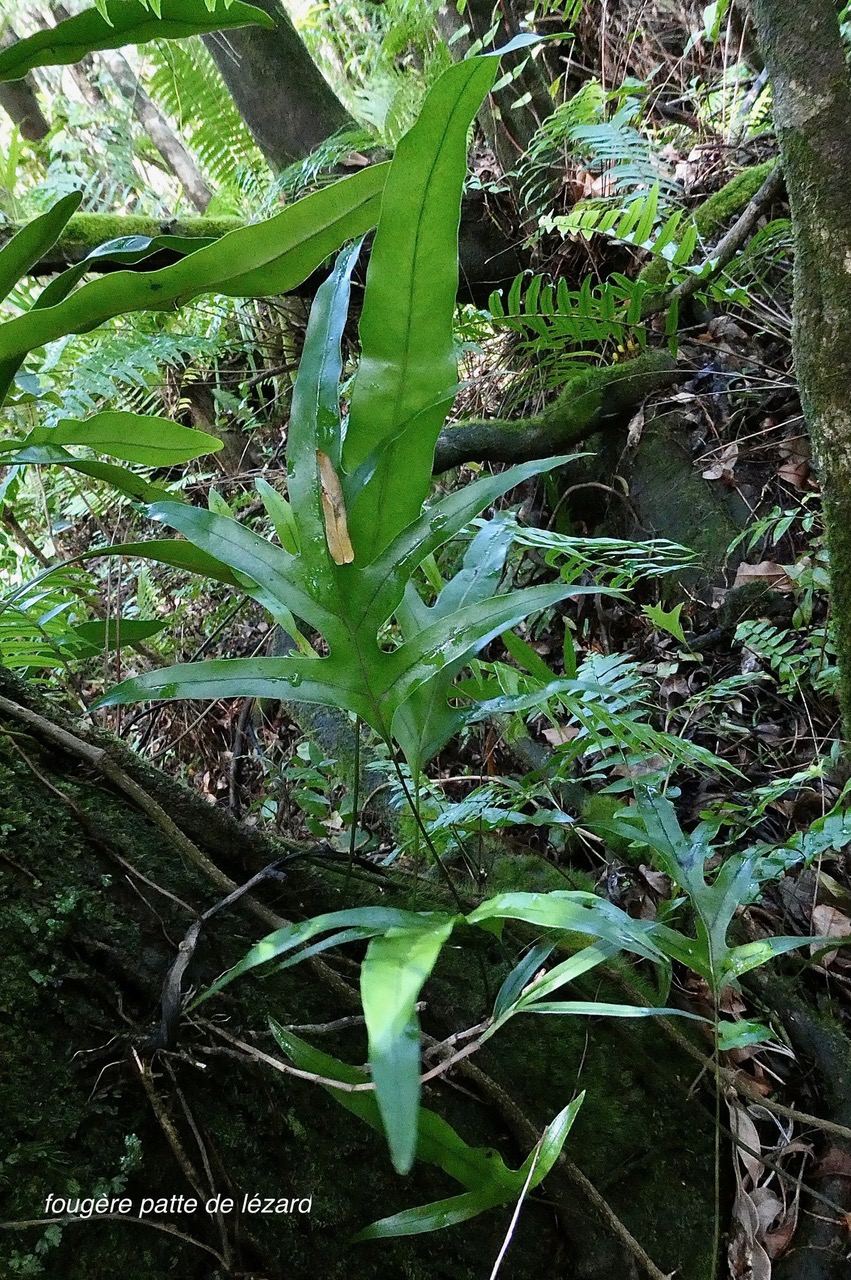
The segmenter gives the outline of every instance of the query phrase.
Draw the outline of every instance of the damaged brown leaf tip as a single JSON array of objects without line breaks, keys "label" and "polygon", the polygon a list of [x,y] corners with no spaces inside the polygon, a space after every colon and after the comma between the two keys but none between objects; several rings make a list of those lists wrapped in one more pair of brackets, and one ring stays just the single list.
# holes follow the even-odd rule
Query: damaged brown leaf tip
[{"label": "damaged brown leaf tip", "polygon": [[354,551],[348,532],[347,517],[341,485],[330,457],[322,451],[317,450],[316,455],[320,479],[323,511],[328,548],[334,562],[339,565],[352,563],[354,559]]}]

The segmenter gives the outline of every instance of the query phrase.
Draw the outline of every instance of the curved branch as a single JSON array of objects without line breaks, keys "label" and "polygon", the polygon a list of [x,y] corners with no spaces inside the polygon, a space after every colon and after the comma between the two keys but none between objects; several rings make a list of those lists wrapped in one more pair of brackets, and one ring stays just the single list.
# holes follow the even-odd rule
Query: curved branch
[{"label": "curved branch", "polygon": [[433,470],[437,474],[470,461],[502,463],[517,463],[562,453],[599,431],[611,426],[621,426],[648,394],[669,386],[686,375],[667,352],[652,351],[625,363],[587,371],[569,381],[556,400],[538,415],[516,419],[469,420],[445,429],[438,440]]}]

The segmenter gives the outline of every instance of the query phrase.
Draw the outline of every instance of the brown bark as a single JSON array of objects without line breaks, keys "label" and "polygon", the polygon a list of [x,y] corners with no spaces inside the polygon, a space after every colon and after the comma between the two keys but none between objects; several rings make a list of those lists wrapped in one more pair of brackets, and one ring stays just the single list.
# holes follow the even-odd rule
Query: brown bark
[{"label": "brown bark", "polygon": [[[36,87],[34,77],[30,74],[20,80],[3,82],[0,86],[0,106],[18,127],[22,137],[28,141],[35,142],[43,140],[50,131],[50,125],[43,113],[36,97]],[[0,49],[16,42],[17,38],[12,28],[7,24],[0,29]]]},{"label": "brown bark", "polygon": [[848,342],[848,320],[851,308],[851,86],[833,0],[804,0],[792,6],[785,0],[752,0],[751,8],[773,85],[775,119],[792,215],[795,243],[793,343],[803,410],[811,434],[823,486],[827,540],[830,553],[832,608],[840,671],[840,693],[846,742],[851,738],[851,420],[848,389],[851,384],[851,347]]},{"label": "brown bark", "polygon": [[279,0],[256,0],[256,4],[275,19],[275,29],[253,27],[202,37],[252,135],[272,168],[278,171],[308,154],[335,132],[355,124],[317,68]]}]

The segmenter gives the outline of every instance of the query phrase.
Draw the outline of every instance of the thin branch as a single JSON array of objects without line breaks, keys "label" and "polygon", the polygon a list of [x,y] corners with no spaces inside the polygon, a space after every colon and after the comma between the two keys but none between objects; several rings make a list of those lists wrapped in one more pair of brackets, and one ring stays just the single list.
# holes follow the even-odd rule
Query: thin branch
[{"label": "thin branch", "polygon": [[132,1215],[112,1214],[103,1214],[85,1218],[78,1218],[70,1215],[32,1220],[25,1220],[0,1222],[0,1230],[11,1230],[58,1225],[63,1227],[76,1224],[109,1221],[115,1221],[149,1227],[161,1231],[212,1255],[222,1266],[226,1265],[224,1257],[215,1249],[167,1224]]},{"label": "thin branch", "polygon": [[751,237],[761,216],[782,191],[784,182],[783,171],[779,162],[772,170],[739,216],[715,247],[711,270],[703,274],[691,274],[659,300],[649,304],[643,313],[643,319],[668,310],[674,305],[682,303],[720,275]]}]

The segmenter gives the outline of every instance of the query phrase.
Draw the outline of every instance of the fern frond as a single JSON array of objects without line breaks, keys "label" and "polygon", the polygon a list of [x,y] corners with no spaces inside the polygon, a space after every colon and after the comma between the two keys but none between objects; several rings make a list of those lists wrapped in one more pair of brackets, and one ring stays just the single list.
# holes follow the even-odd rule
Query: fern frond
[{"label": "fern frond", "polygon": [[[637,194],[616,205],[607,200],[582,200],[567,215],[545,216],[541,219],[542,230],[559,232],[563,235],[588,239],[595,235],[603,235],[613,241],[644,251],[662,259],[674,267],[686,267],[698,246],[699,234],[694,218],[681,209],[663,217],[660,205],[661,188],[656,183],[645,195]],[[706,264],[702,264],[694,270],[702,271]]]},{"label": "fern frond", "polygon": [[740,621],[734,639],[766,663],[776,678],[782,691],[789,696],[801,693],[808,684],[820,694],[835,694],[838,684],[838,674],[836,664],[836,648],[828,630],[823,627],[800,632],[779,627],[764,619]]},{"label": "fern frond", "polygon": [[57,571],[47,582],[33,582],[29,588],[11,593],[0,600],[0,662],[3,666],[18,670],[55,669],[65,665],[79,653],[79,638],[72,628],[75,612],[89,613],[83,602],[95,596],[91,576],[82,569],[71,567]]},{"label": "fern frond", "polygon": [[573,537],[550,530],[519,525],[515,520],[511,525],[514,544],[543,552],[548,566],[559,567],[564,580],[576,581],[584,575],[592,575],[595,581],[617,589],[633,586],[643,581],[651,581],[664,574],[681,572],[694,566],[696,553],[681,545],[665,539],[655,539],[639,542],[614,538]]},{"label": "fern frond", "polygon": [[494,292],[489,299],[489,312],[498,329],[506,329],[534,339],[536,363],[546,358],[549,348],[566,354],[569,346],[574,359],[589,354],[584,348],[593,347],[596,351],[612,341],[617,345],[645,345],[646,336],[640,322],[643,299],[649,288],[643,281],[632,281],[622,274],[614,273],[603,283],[595,284],[588,276],[578,290],[571,290],[563,277],[556,282],[547,276],[522,273],[515,278],[504,300],[501,291]]},{"label": "fern frond", "polygon": [[349,129],[337,132],[321,143],[305,157],[289,166],[277,176],[257,210],[258,216],[268,214],[282,197],[291,200],[298,198],[308,189],[337,179],[340,175],[333,171],[353,152],[369,152],[375,149],[377,142],[375,135],[367,129]]},{"label": "fern frond", "polygon": [[[44,402],[44,421],[48,425],[65,416],[85,416],[108,404],[115,404],[140,412],[161,411],[163,369],[167,366],[182,366],[194,360],[214,358],[221,348],[221,341],[215,337],[169,328],[169,316],[165,323],[119,324],[98,330],[97,340],[71,337],[53,345],[49,359],[40,370],[40,375],[54,393],[59,403]],[[73,381],[68,375],[73,367]]]},{"label": "fern frond", "polygon": [[182,138],[196,154],[205,173],[217,185],[235,195],[255,198],[266,188],[268,177],[268,167],[223,83],[216,67],[200,40],[156,42],[146,48],[146,59],[154,70],[146,81],[151,95],[161,108],[175,120]]},{"label": "fern frond", "polygon": [[550,203],[554,176],[572,165],[600,178],[605,177],[605,185],[611,197],[618,198],[627,193],[658,188],[662,207],[668,207],[676,198],[679,187],[658,157],[658,148],[636,127],[642,106],[636,98],[627,97],[608,120],[606,114],[611,97],[596,80],[590,80],[570,99],[558,105],[542,123],[531,142],[518,174],[525,207],[532,217],[540,217]]}]

